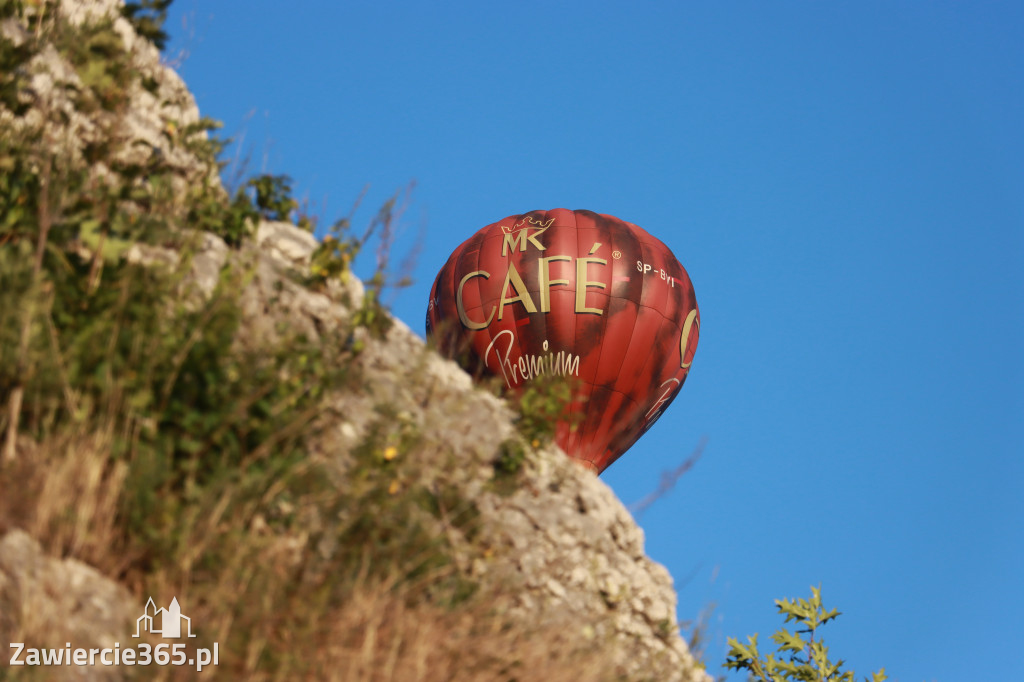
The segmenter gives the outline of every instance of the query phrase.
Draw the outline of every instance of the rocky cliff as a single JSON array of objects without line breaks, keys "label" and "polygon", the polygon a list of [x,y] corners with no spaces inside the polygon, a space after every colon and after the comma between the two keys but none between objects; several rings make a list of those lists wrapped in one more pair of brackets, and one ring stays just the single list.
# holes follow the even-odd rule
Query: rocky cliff
[{"label": "rocky cliff", "polygon": [[[38,648],[128,647],[149,595],[166,604],[175,595],[201,631],[200,644],[217,642],[220,661],[206,672],[232,679],[567,679],[706,680],[679,633],[671,577],[644,554],[642,532],[606,485],[544,440],[524,439],[514,411],[382,310],[343,266],[358,245],[319,241],[251,192],[230,197],[218,180],[214,145],[185,86],[114,1],[3,2],[0,11],[4,79],[0,95],[3,189],[0,274],[5,282],[4,374],[0,378],[5,446],[0,483],[0,639]],[[80,679],[150,677],[139,666],[11,667],[0,676]],[[168,667],[159,673],[185,678],[189,670]]]}]

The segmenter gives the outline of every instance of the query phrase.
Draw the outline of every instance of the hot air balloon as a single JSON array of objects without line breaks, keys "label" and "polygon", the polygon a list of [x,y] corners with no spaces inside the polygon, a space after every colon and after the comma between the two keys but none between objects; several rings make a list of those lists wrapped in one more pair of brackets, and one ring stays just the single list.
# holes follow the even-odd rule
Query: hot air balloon
[{"label": "hot air balloon", "polygon": [[555,441],[571,456],[600,473],[623,454],[656,421],[680,390],[690,369],[698,341],[700,318],[693,287],[685,269],[662,242],[637,226],[614,217],[583,210],[552,209],[511,216],[480,229],[453,252],[437,276],[431,290],[427,316],[427,334],[436,338],[440,351],[458,359],[468,370],[499,376],[510,390],[520,390],[541,375],[563,375],[571,378],[572,397],[565,420],[557,423]]}]

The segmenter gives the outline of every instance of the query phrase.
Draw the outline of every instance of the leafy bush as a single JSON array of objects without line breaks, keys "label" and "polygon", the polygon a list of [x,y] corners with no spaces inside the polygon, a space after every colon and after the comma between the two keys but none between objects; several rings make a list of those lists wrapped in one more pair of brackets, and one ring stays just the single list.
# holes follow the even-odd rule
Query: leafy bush
[{"label": "leafy bush", "polygon": [[126,2],[122,9],[122,13],[132,24],[137,34],[149,40],[161,51],[165,48],[169,35],[162,29],[167,17],[167,11],[174,0],[141,0],[137,2]]},{"label": "leafy bush", "polygon": [[541,375],[531,380],[526,387],[517,392],[510,392],[510,401],[517,412],[515,422],[518,430],[525,440],[535,448],[551,442],[555,434],[557,421],[569,419],[572,396],[571,377],[552,375]]},{"label": "leafy bush", "polygon": [[254,190],[254,202],[261,217],[267,220],[278,221],[288,221],[294,210],[298,210],[298,202],[291,196],[291,178],[286,175],[273,175],[265,174],[247,181],[246,186]]},{"label": "leafy bush", "polygon": [[[749,637],[745,645],[732,638],[726,640],[730,648],[724,668],[749,671],[750,679],[760,682],[855,682],[855,673],[851,671],[842,672],[843,660],[833,662],[829,659],[828,648],[818,634],[819,628],[841,615],[837,609],[826,610],[821,601],[820,588],[811,587],[812,599],[782,599],[775,602],[780,614],[785,614],[784,624],[794,620],[800,627],[793,633],[783,626],[770,637],[778,646],[777,654],[762,655],[757,646],[757,634]],[[887,679],[884,668],[871,676],[869,682],[883,682]]]}]

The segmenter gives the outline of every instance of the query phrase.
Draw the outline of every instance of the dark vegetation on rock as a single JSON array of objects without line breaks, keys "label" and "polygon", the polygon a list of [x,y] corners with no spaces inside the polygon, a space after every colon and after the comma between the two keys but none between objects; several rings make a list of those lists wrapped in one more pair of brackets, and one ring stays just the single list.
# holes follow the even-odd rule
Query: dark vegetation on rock
[{"label": "dark vegetation on rock", "polygon": [[[644,554],[642,532],[606,486],[550,444],[546,400],[530,397],[518,413],[430,349],[379,305],[380,277],[364,285],[348,271],[366,236],[341,220],[322,243],[313,238],[283,176],[255,177],[232,195],[221,186],[217,123],[201,117],[184,83],[159,60],[165,0],[120,5],[114,0],[0,0],[0,640],[38,648],[131,646],[136,619],[150,596],[163,605],[176,596],[198,632],[188,651],[219,644],[220,664],[203,672],[212,679],[465,680],[708,680],[679,635],[671,578]],[[86,679],[194,679],[191,667],[97,667],[84,670]],[[0,679],[84,679],[79,668],[5,667]],[[382,207],[370,227],[388,231],[396,217],[396,199]]]}]

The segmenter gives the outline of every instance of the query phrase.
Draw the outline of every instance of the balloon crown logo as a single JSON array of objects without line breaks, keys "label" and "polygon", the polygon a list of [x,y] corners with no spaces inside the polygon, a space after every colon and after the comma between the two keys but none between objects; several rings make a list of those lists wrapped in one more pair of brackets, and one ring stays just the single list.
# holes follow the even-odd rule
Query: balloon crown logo
[{"label": "balloon crown logo", "polygon": [[547,229],[552,226],[555,220],[554,218],[544,221],[530,217],[526,217],[521,220],[512,226],[502,225],[501,228],[505,234],[511,234],[530,227],[534,227],[538,228],[542,231]]}]

